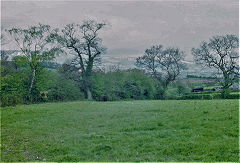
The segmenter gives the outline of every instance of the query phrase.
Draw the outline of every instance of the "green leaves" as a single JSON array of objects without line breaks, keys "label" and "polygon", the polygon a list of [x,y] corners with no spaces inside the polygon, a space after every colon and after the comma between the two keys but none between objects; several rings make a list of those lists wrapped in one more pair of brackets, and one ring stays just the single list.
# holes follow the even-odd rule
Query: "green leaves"
[{"label": "green leaves", "polygon": [[104,101],[108,101],[126,99],[152,99],[155,92],[154,83],[152,79],[147,76],[142,72],[138,70],[133,69],[133,70],[124,71],[119,70],[114,72],[109,72],[105,73],[101,72],[94,73],[93,78],[93,96],[95,100]]},{"label": "green leaves", "polygon": [[[55,43],[55,37],[53,37],[57,34],[58,30],[56,29],[51,30],[50,26],[39,23],[37,26],[31,26],[27,28],[23,29],[19,28],[13,28],[9,30],[8,31],[17,45],[18,47],[21,51],[21,56],[18,56],[13,59],[14,62],[24,70],[28,70],[27,72],[33,73],[28,77],[29,81],[24,81],[27,83],[32,83],[30,84],[26,84],[29,85],[29,89],[28,96],[37,96],[33,98],[38,99],[37,98],[40,90],[39,90],[34,86],[39,82],[35,79],[42,80],[39,76],[42,72],[40,73],[42,69],[41,63],[47,61],[51,61],[55,56],[57,54],[61,53],[61,51],[59,47]],[[36,75],[35,71],[37,71]],[[32,99],[31,97],[29,98]]]}]

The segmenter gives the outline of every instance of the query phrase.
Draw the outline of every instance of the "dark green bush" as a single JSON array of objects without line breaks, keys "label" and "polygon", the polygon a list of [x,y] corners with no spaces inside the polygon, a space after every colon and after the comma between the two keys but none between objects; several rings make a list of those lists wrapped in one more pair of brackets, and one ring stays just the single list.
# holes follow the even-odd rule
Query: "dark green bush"
[{"label": "dark green bush", "polygon": [[222,97],[221,93],[214,93],[212,94],[211,94],[214,100],[215,99],[221,99]]},{"label": "dark green bush", "polygon": [[69,79],[66,79],[62,77],[57,77],[49,86],[46,93],[47,99],[47,101],[68,101],[84,99],[84,93],[80,91],[79,87],[77,87],[76,83],[73,81]]},{"label": "dark green bush", "polygon": [[239,99],[240,95],[240,94],[235,93],[233,94],[229,94],[227,97],[227,99]]},{"label": "dark green bush", "polygon": [[217,93],[213,91],[204,91],[202,92],[189,92],[184,94],[187,95],[194,95],[192,94],[197,95],[208,94]]},{"label": "dark green bush", "polygon": [[[212,99],[222,99],[222,97],[221,93],[214,93],[208,94],[204,94],[190,93],[192,94],[185,95],[177,99],[185,99],[183,100],[188,99],[207,99],[205,100]],[[231,93],[225,98],[230,99],[239,99],[239,94],[235,93],[232,93],[231,95]]]},{"label": "dark green bush", "polygon": [[92,90],[94,99],[100,101],[110,101],[128,99],[134,99],[138,100],[143,99],[152,99],[154,94],[155,89],[154,88],[154,81],[142,72],[138,70],[132,69],[134,70],[117,70],[113,72],[108,72],[106,73],[102,72],[98,72],[94,73],[93,80],[93,88]]},{"label": "dark green bush", "polygon": [[185,99],[183,100],[188,99],[204,99],[209,100],[213,99],[212,95],[210,94],[199,94],[201,95],[195,94],[191,94],[193,95],[186,95],[182,96],[181,100],[182,99]]},{"label": "dark green bush", "polygon": [[177,95],[169,95],[165,98],[168,100],[177,100],[181,99],[181,96]]},{"label": "dark green bush", "polygon": [[231,92],[239,92],[240,94],[240,90],[236,89],[235,90],[231,90]]},{"label": "dark green bush", "polygon": [[20,95],[16,93],[12,94],[3,94],[1,97],[1,105],[2,107],[9,106],[15,106],[15,105],[23,103],[23,97]]},{"label": "dark green bush", "polygon": [[15,106],[16,104],[20,104],[24,102],[24,95],[26,91],[26,89],[25,89],[21,75],[16,73],[12,73],[11,75],[6,75],[1,77],[1,106]]}]

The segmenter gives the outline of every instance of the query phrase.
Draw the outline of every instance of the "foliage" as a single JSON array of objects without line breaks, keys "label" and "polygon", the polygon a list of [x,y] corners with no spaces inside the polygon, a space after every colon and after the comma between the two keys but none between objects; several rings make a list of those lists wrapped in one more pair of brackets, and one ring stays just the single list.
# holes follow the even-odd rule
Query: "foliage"
[{"label": "foliage", "polygon": [[12,75],[7,75],[3,77],[1,77],[1,106],[11,106],[11,105],[15,106],[16,104],[23,103],[24,101],[23,97],[25,93],[26,89],[24,87],[23,81],[21,77],[17,74],[10,74]]},{"label": "foliage", "polygon": [[[99,33],[106,25],[106,23],[89,20],[79,24],[69,24],[64,27],[60,33],[57,28],[52,30],[50,26],[41,24],[23,29],[19,28],[13,28],[8,31],[21,52],[21,54],[10,59],[7,52],[1,51],[1,106],[8,106],[23,103],[34,103],[50,101],[63,101],[85,99],[83,98],[92,99],[99,101],[129,100],[158,99],[219,99],[219,93],[213,93],[212,89],[214,80],[221,79],[218,77],[205,77],[193,75],[188,75],[186,83],[182,82],[175,82],[181,72],[186,68],[183,61],[185,56],[184,52],[177,48],[172,47],[164,49],[162,45],[153,46],[145,50],[144,55],[136,58],[136,66],[144,70],[133,69],[123,70],[115,69],[109,72],[98,70],[98,65],[101,60],[101,55],[105,53],[106,49],[103,45]],[[222,97],[227,98],[238,98],[238,94],[233,94],[229,88],[234,82],[238,82],[238,46],[238,37],[233,35],[228,35],[224,36],[217,36],[210,38],[209,42],[202,42],[199,48],[192,48],[192,54],[194,55],[196,63],[215,68],[222,72],[223,79],[221,83],[223,87]],[[62,65],[52,62],[56,55],[63,53],[74,55],[70,60]],[[208,87],[207,91],[191,94],[190,89],[198,86]],[[189,78],[205,79],[207,82],[203,83],[194,81],[190,82]]]},{"label": "foliage", "polygon": [[[209,100],[216,99],[220,99],[222,98],[222,94],[221,93],[217,93],[209,92],[207,93],[190,93],[186,95],[184,95],[178,98],[179,99],[185,99],[183,100],[190,99],[204,99]],[[239,99],[239,95],[240,95],[239,93],[229,93],[227,97],[224,98],[229,99]]]},{"label": "foliage", "polygon": [[1,60],[2,65],[1,66],[1,106],[7,106],[25,103],[36,103],[50,101],[58,101],[75,100],[84,99],[83,94],[75,82],[69,79],[66,79],[58,73],[43,67],[38,67],[36,74],[36,80],[32,87],[31,95],[29,100],[29,94],[28,89],[30,84],[28,79],[31,78],[31,74],[29,71],[29,67],[25,64],[20,64],[25,62],[19,62],[21,59],[21,57],[17,57],[10,61],[5,61]]},{"label": "foliage", "polygon": [[154,84],[152,79],[151,79],[142,72],[138,70],[134,69],[132,70],[126,70],[128,71],[120,70],[116,70],[118,71],[103,73],[105,72],[96,72],[93,77],[93,81],[94,85],[93,90],[93,95],[94,99],[101,101],[108,101],[126,99],[152,99],[154,94]]},{"label": "foliage", "polygon": [[13,62],[12,62],[5,60],[7,58],[2,58],[1,63],[1,68],[0,66],[1,72],[1,93],[0,91],[1,99],[1,106],[8,106],[13,105],[13,106],[19,103],[24,103],[24,95],[26,94],[27,90],[26,86],[25,86],[24,82],[26,78],[26,75],[22,72],[18,70],[18,66]]},{"label": "foliage", "polygon": [[76,83],[73,80],[67,79],[63,77],[56,73],[53,72],[49,75],[51,76],[51,80],[48,86],[47,91],[47,101],[68,101],[81,100],[84,98],[84,94],[80,90]]},{"label": "foliage", "polygon": [[229,95],[228,93],[227,99],[239,99],[240,98],[240,94],[238,93],[230,93]]},{"label": "foliage", "polygon": [[185,95],[180,98],[181,99],[185,99],[183,100],[188,99],[197,99],[200,100],[198,99],[207,100],[212,100],[213,98],[214,97],[210,94],[193,94],[191,95]]},{"label": "foliage", "polygon": [[179,83],[177,83],[177,91],[178,95],[183,95],[185,93],[186,89],[184,85],[185,84]]},{"label": "foliage", "polygon": [[28,100],[31,102],[36,102],[37,100],[37,96],[39,96],[38,92],[40,92],[36,89],[33,89],[34,87],[37,88],[36,83],[38,79],[41,79],[38,75],[42,69],[41,62],[51,61],[60,50],[55,46],[53,45],[54,41],[52,37],[52,33],[56,33],[57,31],[56,29],[52,30],[51,29],[49,25],[39,24],[36,26],[31,26],[25,29],[17,28],[13,28],[8,30],[9,33],[12,38],[21,52],[21,56],[17,56],[14,61],[17,65],[22,66],[28,70],[27,72],[30,73],[29,78],[29,80],[27,84],[28,86]]}]

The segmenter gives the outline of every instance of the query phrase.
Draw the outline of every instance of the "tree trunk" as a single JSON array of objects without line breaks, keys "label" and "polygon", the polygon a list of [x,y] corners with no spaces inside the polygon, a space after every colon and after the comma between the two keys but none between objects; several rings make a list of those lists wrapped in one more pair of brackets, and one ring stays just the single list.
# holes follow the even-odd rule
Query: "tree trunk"
[{"label": "tree trunk", "polygon": [[89,88],[88,87],[86,91],[87,95],[87,98],[88,100],[92,100],[92,94]]},{"label": "tree trunk", "polygon": [[165,100],[166,98],[166,94],[167,88],[165,86],[162,90],[162,99]]},{"label": "tree trunk", "polygon": [[29,89],[29,95],[31,93],[33,85],[35,80],[36,74],[36,70],[34,69],[33,71],[31,83]]},{"label": "tree trunk", "polygon": [[229,88],[231,84],[230,85],[229,76],[225,71],[223,71],[224,81],[223,89],[222,94],[222,98],[227,98],[229,94]]},{"label": "tree trunk", "polygon": [[229,86],[224,86],[222,92],[222,98],[224,98],[224,99],[228,97],[229,93]]}]

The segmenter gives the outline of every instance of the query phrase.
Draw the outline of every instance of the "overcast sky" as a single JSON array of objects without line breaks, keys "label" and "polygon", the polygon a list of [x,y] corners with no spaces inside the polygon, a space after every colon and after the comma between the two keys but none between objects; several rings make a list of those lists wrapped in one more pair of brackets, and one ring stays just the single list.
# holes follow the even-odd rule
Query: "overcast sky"
[{"label": "overcast sky", "polygon": [[34,25],[39,22],[51,25],[51,26],[60,28],[69,23],[78,23],[85,19],[106,20],[110,25],[100,34],[103,39],[103,43],[108,49],[106,57],[110,56],[114,58],[123,57],[134,57],[142,55],[145,49],[150,47],[155,44],[161,44],[166,47],[171,46],[175,46],[180,48],[186,52],[187,56],[186,60],[192,60],[190,52],[191,48],[199,45],[201,41],[206,40],[215,35],[232,34],[238,35],[238,25],[239,21],[238,4],[238,0],[191,0],[183,1],[124,1],[120,2],[112,1],[62,1],[23,1],[19,2],[9,1],[2,1],[1,8],[1,28],[20,27],[26,27],[30,25]]}]

